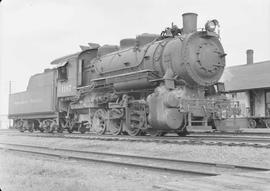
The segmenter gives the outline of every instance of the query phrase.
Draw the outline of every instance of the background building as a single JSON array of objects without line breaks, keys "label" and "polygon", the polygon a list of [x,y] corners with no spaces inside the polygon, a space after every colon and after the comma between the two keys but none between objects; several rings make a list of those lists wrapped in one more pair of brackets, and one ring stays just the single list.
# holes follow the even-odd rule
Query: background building
[{"label": "background building", "polygon": [[7,129],[9,126],[9,120],[7,115],[0,115],[0,129]]},{"label": "background building", "polygon": [[270,60],[261,62],[253,63],[253,50],[247,50],[247,64],[243,65],[228,67],[226,68],[221,80],[221,81],[225,83],[225,87],[229,97],[240,102],[241,112],[240,117],[247,118],[249,123],[249,127],[270,127],[270,64]]}]

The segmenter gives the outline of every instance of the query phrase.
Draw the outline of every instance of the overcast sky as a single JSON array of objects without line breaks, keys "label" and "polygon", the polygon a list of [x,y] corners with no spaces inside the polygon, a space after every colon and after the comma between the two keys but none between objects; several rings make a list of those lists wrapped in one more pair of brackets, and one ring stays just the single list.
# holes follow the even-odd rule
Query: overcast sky
[{"label": "overcast sky", "polygon": [[185,12],[194,12],[198,14],[198,28],[203,27],[206,21],[210,19],[215,19],[219,20],[221,27],[221,40],[227,54],[226,61],[227,66],[245,64],[246,60],[245,50],[250,48],[255,50],[254,58],[255,62],[258,61],[270,60],[270,0],[226,0],[222,1],[214,0],[117,0],[110,1],[100,0],[2,0],[0,6],[0,114],[7,114],[8,102],[8,81],[12,80],[12,92],[22,91],[25,90],[29,79],[31,75],[42,72],[46,68],[51,67],[49,62],[54,59],[72,53],[79,51],[79,45],[85,45],[89,42],[95,42],[101,44],[119,44],[120,39],[132,37],[145,32],[152,33],[160,33],[165,27],[170,26],[172,22],[182,28],[182,23],[181,14]]}]

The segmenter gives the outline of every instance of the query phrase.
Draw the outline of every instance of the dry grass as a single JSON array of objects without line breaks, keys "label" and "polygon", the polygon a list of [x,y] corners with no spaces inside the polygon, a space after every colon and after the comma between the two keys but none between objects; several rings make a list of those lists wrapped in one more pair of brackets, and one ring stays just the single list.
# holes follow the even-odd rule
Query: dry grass
[{"label": "dry grass", "polygon": [[[153,190],[152,185],[181,180],[184,176],[178,176],[170,174],[162,174],[158,172],[145,171],[140,169],[130,169],[122,167],[91,163],[81,163],[74,161],[54,159],[0,151],[0,187],[5,191],[64,191],[107,190]],[[21,137],[11,136],[0,136],[0,141],[6,141],[25,144],[31,144],[55,147],[64,147],[72,149],[89,150],[147,155],[176,158],[180,159],[228,163],[266,167],[270,168],[270,149],[246,147],[212,146],[200,145],[179,145],[150,143],[106,141],[90,140],[79,140],[55,138]]]},{"label": "dry grass", "polygon": [[19,155],[15,155],[5,152],[1,152],[0,164],[0,183],[3,191],[10,190],[10,191],[29,190],[57,190],[61,191],[68,190],[76,190],[83,191],[88,189],[84,182],[79,180],[83,179],[83,173],[79,171],[70,165],[66,165],[62,164],[58,161],[49,160],[47,159],[41,160],[37,160],[32,157],[24,157]]},{"label": "dry grass", "polygon": [[80,163],[76,161],[72,161],[60,159],[52,159],[39,156],[33,156],[9,152],[0,151],[0,186],[3,191],[69,191],[93,191],[129,190],[133,191],[142,190],[153,190],[153,185],[177,180],[187,176],[181,175],[177,176],[174,174],[169,174],[139,169],[127,168],[116,166],[105,165],[100,163]]},{"label": "dry grass", "polygon": [[0,136],[0,140],[16,142],[22,142],[25,144],[32,144],[55,147],[65,147],[73,149],[86,150],[91,150],[108,152],[112,152],[136,154],[151,155],[164,157],[164,156],[173,158],[189,160],[196,160],[203,161],[235,164],[244,165],[258,166],[270,168],[270,149],[262,148],[247,147],[233,146],[218,146],[196,145],[183,145],[155,143],[131,142],[111,141],[89,140],[70,139],[54,138],[23,137],[5,137],[10,140],[4,140],[4,136]]}]

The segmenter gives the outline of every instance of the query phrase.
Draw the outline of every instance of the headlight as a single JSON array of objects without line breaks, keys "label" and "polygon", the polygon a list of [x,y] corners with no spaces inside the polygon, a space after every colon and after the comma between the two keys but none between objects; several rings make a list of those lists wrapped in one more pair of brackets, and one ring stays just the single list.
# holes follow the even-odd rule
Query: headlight
[{"label": "headlight", "polygon": [[217,26],[219,26],[219,25],[218,21],[214,19],[215,20],[212,20],[208,21],[205,25],[205,29],[210,32],[214,32]]}]

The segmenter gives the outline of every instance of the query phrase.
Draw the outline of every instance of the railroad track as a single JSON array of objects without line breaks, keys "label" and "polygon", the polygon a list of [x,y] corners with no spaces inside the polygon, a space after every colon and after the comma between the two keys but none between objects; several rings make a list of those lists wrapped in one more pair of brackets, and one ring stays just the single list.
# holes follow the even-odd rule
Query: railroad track
[{"label": "railroad track", "polygon": [[48,147],[9,143],[4,142],[0,142],[0,149],[16,152],[25,153],[33,155],[39,155],[66,159],[70,160],[74,160],[87,162],[91,162],[106,163],[106,164],[123,166],[152,170],[165,171],[163,172],[186,174],[201,176],[215,176],[220,174],[236,172],[265,171],[269,171],[270,169],[265,168],[244,166],[227,164],[218,163],[214,163],[195,161],[179,160],[175,159],[154,157],[138,155],[131,155],[123,154],[92,151],[75,150],[63,148]]},{"label": "railroad track", "polygon": [[266,137],[270,137],[270,131],[268,132],[263,132],[265,131],[261,132],[257,131],[256,133],[256,131],[252,132],[239,131],[231,132],[223,132],[217,131],[214,131],[210,132],[191,132],[191,134],[200,135],[211,135],[224,136],[228,135],[226,136],[255,136]]},{"label": "railroad track", "polygon": [[173,136],[156,137],[144,136],[139,136],[133,137],[127,136],[121,135],[123,136],[116,136],[108,135],[98,136],[90,133],[84,134],[74,133],[70,134],[66,133],[53,133],[55,134],[47,133],[33,133],[23,132],[25,133],[16,132],[10,133],[12,132],[6,133],[0,132],[0,134],[5,134],[9,136],[31,136],[35,137],[58,138],[82,139],[90,140],[113,141],[117,141],[140,142],[152,142],[168,144],[177,144],[181,145],[185,144],[194,145],[206,145],[229,146],[235,146],[263,148],[270,148],[270,137],[261,136],[242,136],[234,135],[230,136],[226,135],[190,135],[185,137]]},{"label": "railroad track", "polygon": [[174,139],[178,140],[179,139],[181,140],[193,138],[195,139],[212,140],[219,140],[236,141],[240,142],[244,141],[249,142],[263,142],[270,143],[270,134],[261,136],[259,135],[251,135],[253,136],[238,134],[194,134],[188,135],[185,137],[180,137],[176,135],[172,134],[160,137],[142,136],[130,137],[132,136],[125,135],[121,135],[117,136],[105,134],[106,135],[98,136],[93,133],[87,133],[83,134],[79,133],[66,133],[68,132],[60,133],[44,133],[36,132],[32,133],[28,132],[8,131],[0,131],[0,134],[20,135],[23,136],[23,135],[30,136],[43,136],[48,137],[46,136],[51,136],[56,137],[54,136],[61,137],[69,137],[71,138],[76,136],[81,138],[86,137],[97,137],[116,138],[120,138],[118,137],[124,138],[139,139],[143,138],[164,139]]},{"label": "railroad track", "polygon": [[226,135],[190,135],[189,138],[197,138],[205,140],[217,140],[230,141],[247,142],[255,142],[266,143],[270,143],[270,137],[256,137],[244,136],[234,135],[230,136]]}]

